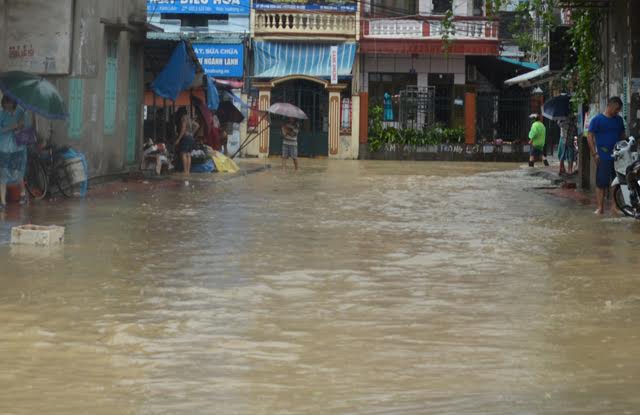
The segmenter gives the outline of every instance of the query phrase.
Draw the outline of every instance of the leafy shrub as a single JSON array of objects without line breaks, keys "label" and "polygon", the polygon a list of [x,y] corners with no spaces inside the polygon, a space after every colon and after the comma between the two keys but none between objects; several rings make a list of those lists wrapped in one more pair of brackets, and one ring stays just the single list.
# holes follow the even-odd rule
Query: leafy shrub
[{"label": "leafy shrub", "polygon": [[405,129],[399,130],[392,127],[384,127],[382,122],[383,114],[383,108],[379,105],[371,108],[369,114],[370,123],[369,146],[370,150],[374,152],[380,151],[387,145],[400,145],[414,147],[418,147],[448,143],[464,143],[464,128],[445,128],[441,125],[437,124],[430,128],[422,130],[410,129]]}]

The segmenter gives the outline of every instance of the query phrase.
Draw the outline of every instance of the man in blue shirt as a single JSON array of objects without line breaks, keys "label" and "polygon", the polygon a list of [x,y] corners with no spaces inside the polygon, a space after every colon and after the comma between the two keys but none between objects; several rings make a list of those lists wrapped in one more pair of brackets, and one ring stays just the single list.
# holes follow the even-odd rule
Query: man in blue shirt
[{"label": "man in blue shirt", "polygon": [[[596,175],[596,195],[598,208],[596,213],[602,215],[604,212],[604,202],[605,194],[615,176],[613,153],[613,148],[618,141],[625,139],[625,129],[623,119],[619,116],[623,103],[619,97],[611,97],[608,102],[607,107],[604,113],[599,114],[590,121],[588,132],[588,142],[591,153],[597,166]],[[616,211],[615,202],[612,197],[612,211]]]}]

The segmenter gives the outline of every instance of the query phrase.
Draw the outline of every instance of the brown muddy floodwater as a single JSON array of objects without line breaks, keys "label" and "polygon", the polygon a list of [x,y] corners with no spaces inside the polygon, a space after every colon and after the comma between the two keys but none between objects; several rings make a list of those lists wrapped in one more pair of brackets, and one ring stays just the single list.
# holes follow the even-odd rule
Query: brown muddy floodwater
[{"label": "brown muddy floodwater", "polygon": [[[0,227],[0,414],[502,414],[634,414],[640,412],[640,223],[621,219],[596,219],[588,208],[534,190],[548,183],[528,176],[519,166],[457,163],[335,162],[303,160],[300,174],[274,170],[219,183],[207,178],[195,180],[193,188],[166,189],[9,211]],[[23,221],[66,225],[67,242],[63,250],[48,252],[12,249],[8,243],[9,227]]]}]

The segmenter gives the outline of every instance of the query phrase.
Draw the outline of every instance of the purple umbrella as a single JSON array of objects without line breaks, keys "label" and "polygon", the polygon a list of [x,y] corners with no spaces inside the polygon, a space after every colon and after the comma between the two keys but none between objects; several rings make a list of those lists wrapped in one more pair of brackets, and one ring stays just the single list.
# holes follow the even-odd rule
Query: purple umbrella
[{"label": "purple umbrella", "polygon": [[298,107],[288,103],[273,103],[267,111],[269,113],[282,116],[305,120],[309,117]]}]

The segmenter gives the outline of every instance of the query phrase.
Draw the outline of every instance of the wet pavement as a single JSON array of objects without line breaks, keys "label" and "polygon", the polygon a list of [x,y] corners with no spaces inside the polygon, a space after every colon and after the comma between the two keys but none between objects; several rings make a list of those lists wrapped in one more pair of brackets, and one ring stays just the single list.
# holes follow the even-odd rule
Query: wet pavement
[{"label": "wet pavement", "polygon": [[[31,206],[28,210],[11,209],[0,222],[0,414],[584,414],[635,414],[640,406],[640,322],[640,286],[638,280],[640,225],[627,219],[595,218],[591,208],[535,190],[549,185],[515,164],[304,161],[298,174],[277,169],[222,182],[198,180],[188,187],[159,188],[79,201]],[[9,226],[28,221],[66,225],[67,244],[59,250],[16,249],[8,244]]]}]

